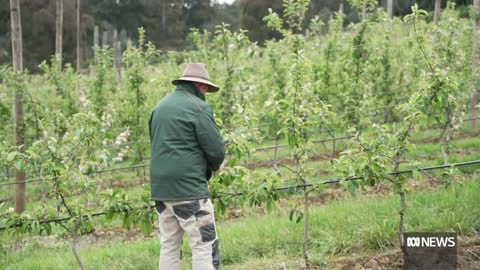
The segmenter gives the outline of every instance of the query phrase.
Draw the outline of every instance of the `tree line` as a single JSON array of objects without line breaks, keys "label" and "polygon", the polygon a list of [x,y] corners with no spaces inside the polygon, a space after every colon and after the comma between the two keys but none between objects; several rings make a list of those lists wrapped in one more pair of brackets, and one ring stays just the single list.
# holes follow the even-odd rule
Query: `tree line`
[{"label": "tree line", "polygon": [[[188,49],[192,45],[189,34],[191,28],[214,30],[215,26],[224,22],[230,25],[231,30],[245,29],[250,40],[263,44],[266,39],[279,38],[279,34],[268,28],[261,19],[268,14],[269,8],[278,13],[283,14],[282,0],[236,0],[232,5],[220,4],[214,0],[80,0],[80,42],[83,67],[93,58],[93,39],[95,25],[100,29],[101,44],[113,46],[113,34],[116,29],[123,49],[129,39],[135,40],[137,36],[137,27],[143,27],[146,31],[146,38],[162,50],[177,50]],[[27,1],[20,1],[20,7],[22,20],[24,65],[28,70],[35,72],[39,70],[38,66],[42,61],[47,60],[55,53],[55,36],[56,0],[43,0]],[[334,16],[334,13],[342,9],[346,16],[345,24],[360,21],[361,11],[351,6],[351,0],[312,0],[306,15],[306,22],[317,15],[324,23]],[[64,0],[63,47],[63,63],[74,63],[76,56],[76,0]],[[0,64],[11,64],[11,37],[9,0],[0,0]],[[410,12],[410,7],[416,0],[393,0],[393,16],[403,16]],[[434,10],[435,0],[417,0],[419,7],[428,10]],[[464,15],[468,16],[468,6],[472,0],[455,0],[457,8],[465,10]],[[388,0],[378,0],[379,7],[386,7]],[[447,0],[440,0],[442,7],[446,5]]]}]

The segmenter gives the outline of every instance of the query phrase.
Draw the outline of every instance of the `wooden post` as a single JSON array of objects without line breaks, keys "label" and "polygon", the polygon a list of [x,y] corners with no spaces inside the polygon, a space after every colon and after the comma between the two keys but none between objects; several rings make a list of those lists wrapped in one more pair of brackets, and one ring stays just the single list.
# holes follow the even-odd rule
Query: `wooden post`
[{"label": "wooden post", "polygon": [[55,50],[55,54],[57,58],[59,70],[61,71],[62,69],[62,51],[63,23],[63,0],[57,0],[56,3],[56,37]]},{"label": "wooden post", "polygon": [[392,20],[393,18],[393,0],[388,0],[387,5],[387,9],[388,19]]},{"label": "wooden post", "polygon": [[[478,116],[478,111],[476,107],[478,103],[478,95],[479,89],[480,77],[478,73],[479,57],[478,39],[480,38],[479,32],[480,28],[480,0],[474,0],[474,17],[472,39],[472,71],[473,79],[472,77],[473,84],[471,106],[471,118],[477,118]],[[477,120],[475,119],[472,122],[472,129],[475,130],[477,129]]]},{"label": "wooden post", "polygon": [[167,34],[165,33],[166,29],[166,2],[168,1],[161,1],[162,3],[162,30],[163,34]]},{"label": "wooden post", "polygon": [[76,22],[77,26],[76,41],[76,89],[78,94],[80,98],[84,98],[84,94],[83,92],[80,88],[80,76],[81,62],[80,64],[81,58],[81,44],[80,40],[81,36],[80,13],[81,4],[80,0],[77,0],[76,3],[77,3]]},{"label": "wooden post", "polygon": [[[12,50],[13,66],[15,71],[21,73],[23,69],[22,42],[22,38],[21,17],[19,0],[10,0],[11,31],[12,33]],[[15,89],[14,108],[15,144],[18,148],[24,145],[24,138],[23,134],[24,128],[23,97],[23,89]],[[18,214],[25,210],[25,189],[26,191],[25,175],[24,171],[16,170],[16,181],[17,183],[16,188],[15,209]],[[24,151],[23,146],[19,151]]]},{"label": "wooden post", "polygon": [[440,19],[441,4],[441,0],[435,0],[435,4],[434,19],[434,23],[437,24],[438,24],[438,23]]},{"label": "wooden post", "polygon": [[121,79],[121,44],[119,38],[118,31],[119,30],[115,29],[113,34],[113,38],[114,56],[114,61],[115,67],[117,71],[117,82],[120,83]]},{"label": "wooden post", "polygon": [[93,40],[94,44],[93,46],[94,54],[94,62],[96,65],[97,61],[97,52],[99,44],[99,26],[97,25],[95,25],[94,30],[94,36]]},{"label": "wooden post", "polygon": [[108,33],[107,31],[103,31],[102,42],[102,48],[104,48],[108,46]]},{"label": "wooden post", "polygon": [[366,18],[367,8],[367,0],[363,0],[362,13],[362,20],[363,22]]},{"label": "wooden post", "polygon": [[80,42],[81,34],[80,15],[80,7],[81,1],[79,0],[77,0],[77,7],[76,20],[77,24],[76,43],[76,66],[77,74],[79,74],[81,66],[80,59],[81,57],[80,52],[81,54]]},{"label": "wooden post", "polygon": [[21,18],[19,0],[10,0],[11,29],[12,33],[12,50],[13,66],[15,70],[20,72],[23,71],[22,36],[21,22]]}]

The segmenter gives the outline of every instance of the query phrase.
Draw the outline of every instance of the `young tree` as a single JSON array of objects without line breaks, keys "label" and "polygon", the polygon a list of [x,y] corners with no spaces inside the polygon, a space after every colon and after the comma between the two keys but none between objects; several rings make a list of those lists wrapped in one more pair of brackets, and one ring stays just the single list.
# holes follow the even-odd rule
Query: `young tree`
[{"label": "young tree", "polygon": [[[286,88],[285,97],[277,102],[284,104],[284,111],[277,116],[283,125],[279,132],[286,137],[291,156],[294,162],[292,167],[281,164],[285,168],[292,172],[303,192],[303,208],[297,207],[291,211],[290,219],[299,222],[304,218],[303,255],[306,269],[310,270],[312,266],[308,251],[309,245],[310,193],[315,189],[309,189],[308,172],[306,162],[311,151],[310,132],[319,126],[324,126],[331,116],[330,105],[324,103],[312,90],[311,63],[305,55],[305,37],[297,33],[302,33],[305,14],[308,9],[310,0],[284,0],[284,17],[282,18],[270,9],[270,14],[264,18],[268,26],[282,34],[289,51],[289,60],[290,74]],[[308,118],[309,115],[315,115],[319,118]]]}]

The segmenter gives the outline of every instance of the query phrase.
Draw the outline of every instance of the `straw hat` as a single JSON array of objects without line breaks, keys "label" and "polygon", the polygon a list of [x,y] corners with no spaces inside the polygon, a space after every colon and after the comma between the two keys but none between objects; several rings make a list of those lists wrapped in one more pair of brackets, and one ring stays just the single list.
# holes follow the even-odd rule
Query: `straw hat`
[{"label": "straw hat", "polygon": [[178,79],[172,81],[172,84],[176,85],[181,81],[187,81],[198,82],[206,84],[210,86],[208,90],[208,92],[217,92],[219,89],[219,87],[211,82],[210,83],[210,78],[208,73],[206,64],[202,63],[188,63],[181,77]]}]

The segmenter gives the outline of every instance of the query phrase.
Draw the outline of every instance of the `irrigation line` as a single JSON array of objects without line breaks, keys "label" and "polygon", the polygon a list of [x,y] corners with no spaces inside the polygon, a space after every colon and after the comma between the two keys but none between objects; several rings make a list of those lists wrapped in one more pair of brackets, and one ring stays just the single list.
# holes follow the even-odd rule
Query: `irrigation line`
[{"label": "irrigation line", "polygon": [[[284,186],[271,189],[274,191],[281,191],[302,188],[318,186],[330,184],[334,184],[343,182],[348,181],[354,181],[363,179],[363,176],[355,176],[353,177],[339,178],[335,178],[324,181],[316,182],[312,182],[304,184],[296,185]],[[384,175],[398,175],[412,173],[415,171],[421,171],[419,172],[437,170],[441,169],[458,167],[475,165],[480,164],[480,160],[474,160],[472,161],[462,162],[458,163],[441,165],[405,170],[403,170],[385,173]],[[54,219],[42,220],[38,221],[39,224],[56,223],[68,221],[72,217],[65,217],[63,218],[58,218]],[[109,212],[103,211],[89,215],[93,217],[105,215]],[[245,193],[229,193],[228,196],[231,197],[235,197],[245,195]],[[145,206],[143,207],[134,209],[132,210],[151,208],[155,206]],[[22,224],[16,224],[10,228],[18,227],[22,227]],[[6,227],[0,227],[0,231],[6,230]],[[88,219],[90,217],[85,214],[84,218]],[[219,196],[211,196],[214,198],[222,198]],[[127,211],[120,211],[116,213],[129,212]]]},{"label": "irrigation line", "polygon": [[[480,164],[480,160],[472,160],[474,161],[460,162],[461,163],[448,164],[432,166],[421,168],[403,170],[385,173],[384,175],[390,175],[388,176],[413,173],[414,171],[423,172],[442,169],[452,168],[475,165]],[[324,181],[318,182],[309,183],[300,185],[287,186],[278,188],[273,190],[279,191],[289,189],[308,187],[339,183],[346,181],[352,181],[359,180],[363,179],[363,176],[355,176],[357,177],[336,178]]]}]

